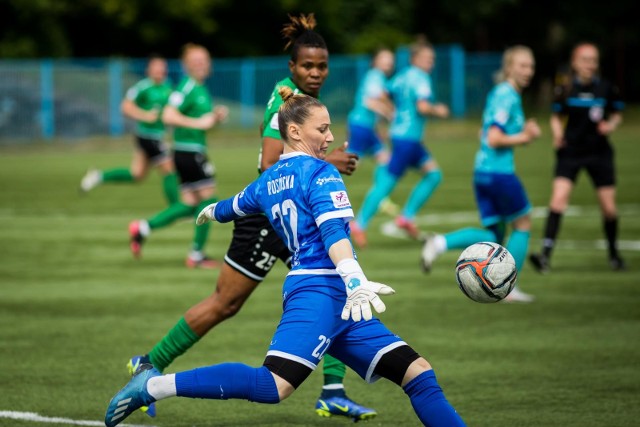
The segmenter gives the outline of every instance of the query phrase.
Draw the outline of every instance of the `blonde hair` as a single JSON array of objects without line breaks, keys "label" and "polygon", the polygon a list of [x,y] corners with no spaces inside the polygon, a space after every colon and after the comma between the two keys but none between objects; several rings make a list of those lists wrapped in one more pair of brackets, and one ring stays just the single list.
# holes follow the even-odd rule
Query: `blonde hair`
[{"label": "blonde hair", "polygon": [[280,135],[283,141],[287,141],[287,126],[291,123],[302,125],[311,114],[311,108],[316,107],[324,107],[324,105],[317,99],[308,95],[302,94],[294,94],[293,90],[287,86],[282,86],[277,90],[284,103],[278,108],[278,123]]},{"label": "blonde hair", "polygon": [[506,80],[508,76],[508,71],[513,63],[515,56],[521,53],[529,54],[532,58],[534,57],[533,52],[529,47],[522,45],[515,45],[505,50],[502,57],[502,64],[501,68],[497,73],[495,78],[497,82],[502,82]]}]

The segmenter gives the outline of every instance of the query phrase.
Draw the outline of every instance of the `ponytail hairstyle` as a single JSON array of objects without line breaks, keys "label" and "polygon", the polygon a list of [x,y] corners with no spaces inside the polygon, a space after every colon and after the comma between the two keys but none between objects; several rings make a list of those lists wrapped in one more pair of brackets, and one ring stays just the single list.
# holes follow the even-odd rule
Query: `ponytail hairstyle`
[{"label": "ponytail hairstyle", "polygon": [[512,64],[515,56],[520,53],[524,53],[529,54],[532,58],[534,57],[533,52],[529,47],[522,45],[515,45],[505,50],[502,57],[502,65],[500,70],[496,74],[495,79],[497,83],[504,82],[508,77],[508,71]]},{"label": "ponytail hairstyle", "polygon": [[294,94],[293,90],[287,86],[282,86],[278,89],[278,93],[283,100],[283,104],[278,108],[278,123],[280,135],[283,141],[288,142],[287,127],[291,122],[301,126],[306,120],[310,116],[312,107],[325,107],[320,101],[314,97],[302,94]]},{"label": "ponytail hairstyle", "polygon": [[307,14],[309,15],[300,14],[300,16],[296,17],[289,14],[289,23],[285,24],[281,32],[283,38],[287,40],[284,51],[291,47],[291,60],[296,63],[300,47],[308,47],[319,48],[328,50],[326,43],[322,36],[318,33],[314,31],[316,24],[314,13]]}]

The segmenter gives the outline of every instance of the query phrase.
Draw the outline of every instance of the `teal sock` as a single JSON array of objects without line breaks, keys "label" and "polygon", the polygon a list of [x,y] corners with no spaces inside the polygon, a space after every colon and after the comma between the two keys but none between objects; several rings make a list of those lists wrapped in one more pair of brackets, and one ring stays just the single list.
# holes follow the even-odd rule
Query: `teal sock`
[{"label": "teal sock", "polygon": [[426,173],[412,191],[407,201],[403,210],[403,216],[408,219],[413,219],[422,207],[425,204],[442,181],[442,172],[438,169]]},{"label": "teal sock", "polygon": [[375,174],[375,181],[373,186],[369,191],[366,196],[359,214],[358,213],[357,222],[362,229],[366,229],[370,220],[374,217],[378,210],[380,204],[393,190],[397,182],[397,178],[389,172],[386,167],[379,167]]},{"label": "teal sock", "polygon": [[516,266],[518,271],[520,271],[523,265],[528,250],[528,246],[530,235],[530,231],[517,230],[513,230],[510,236],[506,246],[507,250],[511,253],[515,260]]},{"label": "teal sock", "polygon": [[193,215],[195,207],[183,204],[184,203],[176,203],[158,213],[148,220],[148,222],[150,229],[162,228],[174,222],[179,219]]},{"label": "teal sock", "polygon": [[[195,251],[202,251],[207,241],[211,222],[207,222],[201,225],[195,225],[193,243],[192,249]],[[217,198],[212,198],[207,200],[200,202],[194,213],[196,217],[201,211],[203,209],[210,204],[217,202]]]},{"label": "teal sock", "polygon": [[135,180],[129,169],[125,168],[117,168],[113,169],[110,169],[102,172],[102,183],[111,182],[134,182]]},{"label": "teal sock", "polygon": [[179,185],[177,176],[178,175],[174,172],[164,176],[162,184],[163,186],[163,191],[168,202],[170,206],[171,205],[179,202],[180,198],[179,193]]},{"label": "teal sock", "polygon": [[494,241],[495,239],[494,233],[486,229],[470,228],[466,228],[445,234],[444,236],[447,245],[447,249],[463,249],[475,243],[483,241]]}]

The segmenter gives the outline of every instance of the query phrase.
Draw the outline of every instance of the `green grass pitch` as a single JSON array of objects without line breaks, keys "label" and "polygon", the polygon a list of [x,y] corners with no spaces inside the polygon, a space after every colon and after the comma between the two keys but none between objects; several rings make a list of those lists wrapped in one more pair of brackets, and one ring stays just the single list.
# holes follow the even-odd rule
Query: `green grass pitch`
[{"label": "green grass pitch", "polygon": [[[110,398],[127,381],[126,360],[132,355],[148,351],[190,306],[213,291],[218,272],[187,270],[183,264],[191,239],[193,223],[185,221],[153,234],[145,247],[142,261],[132,260],[128,248],[127,224],[133,219],[145,217],[164,206],[159,178],[153,172],[146,182],[133,186],[102,186],[83,198],[77,194],[78,181],[89,165],[102,168],[128,165],[131,151],[130,137],[1,146],[0,155],[0,426],[36,426],[38,422],[5,418],[2,411],[34,412],[46,417],[101,421]],[[380,234],[380,226],[391,218],[378,215],[370,233],[371,247],[358,253],[369,278],[392,285],[398,293],[385,299],[388,311],[381,315],[382,320],[430,361],[448,398],[470,426],[512,427],[633,426],[640,422],[640,184],[640,113],[628,112],[624,124],[614,137],[619,176],[620,236],[628,272],[610,272],[605,250],[597,244],[604,238],[596,200],[587,176],[582,174],[572,200],[573,214],[564,220],[552,274],[541,277],[527,264],[518,280],[523,290],[537,296],[531,305],[473,303],[456,286],[452,269],[458,252],[450,252],[437,261],[431,274],[423,275],[418,266],[420,244]],[[152,420],[137,411],[126,423],[166,426],[326,426],[350,424],[347,419],[321,419],[312,411],[322,383],[321,372],[316,372],[283,404],[270,406],[246,402],[173,399],[159,403],[157,419]],[[470,179],[479,123],[477,118],[465,121],[436,121],[428,129],[428,144],[443,169],[444,181],[422,213],[420,224],[425,230],[444,232],[477,223]],[[166,371],[171,372],[228,361],[260,365],[281,311],[280,287],[287,270],[279,264],[235,318],[219,326]],[[220,196],[230,197],[256,176],[258,140],[255,130],[243,132],[220,129],[210,135],[210,154],[217,167]],[[379,416],[366,425],[415,426],[419,424],[403,391],[390,383],[367,384],[350,371],[345,382],[352,398],[378,410]],[[548,126],[542,139],[516,153],[517,166],[534,206],[543,208],[548,201],[553,160]],[[356,176],[345,178],[353,204],[358,207],[373,175],[371,161],[363,161]],[[223,257],[230,239],[232,225],[214,225],[207,249],[211,256]],[[402,203],[418,176],[409,174],[391,198]],[[531,248],[538,250],[544,219],[535,215]],[[344,127],[336,126],[336,140],[344,138]]]}]

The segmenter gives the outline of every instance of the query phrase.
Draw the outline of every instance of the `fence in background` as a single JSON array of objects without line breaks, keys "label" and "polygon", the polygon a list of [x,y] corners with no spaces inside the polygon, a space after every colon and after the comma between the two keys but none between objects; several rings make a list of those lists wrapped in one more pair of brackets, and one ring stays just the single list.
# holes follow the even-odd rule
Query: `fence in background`
[{"label": "fence in background", "polygon": [[[43,59],[39,60],[0,60],[0,138],[6,139],[71,138],[98,135],[118,136],[132,129],[132,123],[121,115],[119,106],[126,90],[144,76],[146,59],[85,59],[59,60]],[[214,64],[214,75],[206,82],[216,103],[228,105],[231,111],[228,126],[251,128],[259,126],[266,103],[275,83],[289,74],[286,56],[237,59],[215,59]],[[459,45],[437,46],[437,62],[432,74],[436,97],[449,105],[455,118],[481,110],[486,95],[493,83],[492,75],[500,67],[500,54],[484,54],[466,53]],[[369,66],[369,57],[362,55],[332,55],[330,59],[330,74],[322,90],[322,98],[336,122],[343,121],[352,105],[358,82]],[[179,61],[169,60],[169,78],[175,84],[183,76]],[[400,48],[397,53],[398,69],[408,63],[408,51]]]}]

